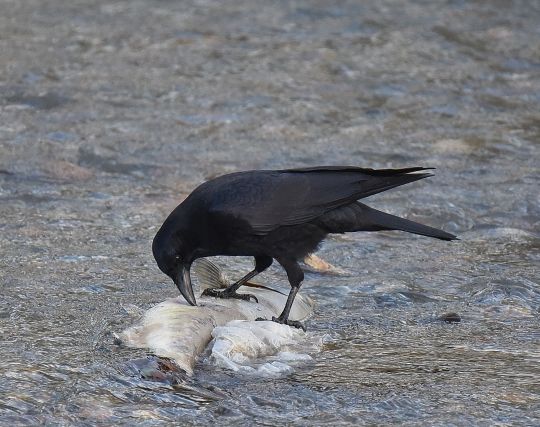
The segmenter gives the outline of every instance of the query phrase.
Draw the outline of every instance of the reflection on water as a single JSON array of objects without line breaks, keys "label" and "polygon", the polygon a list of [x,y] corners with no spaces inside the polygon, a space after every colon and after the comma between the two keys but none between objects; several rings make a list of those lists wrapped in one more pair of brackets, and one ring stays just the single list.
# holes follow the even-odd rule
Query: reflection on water
[{"label": "reflection on water", "polygon": [[[535,425],[540,423],[540,340],[538,142],[540,131],[540,71],[537,41],[540,12],[536,1],[450,2],[384,1],[376,2],[235,2],[227,4],[193,2],[113,2],[88,8],[83,2],[68,6],[52,2],[12,2],[0,17],[3,62],[0,66],[0,287],[0,413],[5,424],[179,424],[320,424]],[[309,270],[303,290],[318,303],[309,324],[308,340],[299,351],[312,357],[295,363],[293,371],[275,378],[236,374],[202,357],[192,379],[144,352],[116,345],[113,334],[133,323],[143,310],[178,293],[154,265],[149,243],[164,217],[195,185],[212,176],[241,169],[285,167],[326,163],[378,167],[437,166],[436,177],[368,200],[375,207],[457,233],[462,241],[448,243],[397,233],[332,236],[319,253],[345,273],[325,276]],[[233,259],[226,261],[233,278],[250,268],[251,260]],[[275,286],[286,281],[283,273],[275,266],[260,279]],[[459,314],[459,323],[440,321],[442,314]]]}]

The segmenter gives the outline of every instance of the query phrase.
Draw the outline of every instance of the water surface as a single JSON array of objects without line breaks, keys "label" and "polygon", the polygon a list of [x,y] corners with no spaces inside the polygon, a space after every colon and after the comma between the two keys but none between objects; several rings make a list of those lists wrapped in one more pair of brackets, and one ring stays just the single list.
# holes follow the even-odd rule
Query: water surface
[{"label": "water surface", "polygon": [[[101,4],[85,1],[2,0],[0,19],[0,336],[0,410],[3,422],[15,425],[40,424],[192,425],[287,424],[536,425],[540,423],[539,245],[540,11],[537,1],[449,1],[305,2],[114,1]],[[462,241],[449,243],[395,232],[333,236],[321,248],[320,255],[347,272],[338,276],[308,273],[302,290],[317,301],[316,313],[308,323],[312,361],[298,364],[292,374],[274,379],[237,375],[201,360],[195,378],[175,386],[143,378],[133,361],[145,356],[145,352],[116,346],[112,334],[135,322],[138,312],[178,293],[156,267],[150,251],[151,240],[167,213],[201,181],[226,172],[254,168],[280,168],[320,164],[351,164],[369,167],[437,166],[436,177],[368,199],[369,205],[458,234]],[[260,281],[277,286],[286,282],[283,272],[274,266]],[[227,262],[234,277],[251,267],[247,258]],[[461,323],[440,322],[439,315],[459,313]]]}]

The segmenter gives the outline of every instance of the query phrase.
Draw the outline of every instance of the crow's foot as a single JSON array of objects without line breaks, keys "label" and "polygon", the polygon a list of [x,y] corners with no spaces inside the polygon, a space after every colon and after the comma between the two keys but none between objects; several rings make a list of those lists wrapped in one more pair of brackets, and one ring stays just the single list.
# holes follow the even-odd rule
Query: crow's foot
[{"label": "crow's foot", "polygon": [[[306,328],[304,324],[303,323],[299,321],[287,320],[283,320],[279,318],[277,318],[273,316],[271,320],[277,323],[281,324],[285,324],[289,326],[301,329],[305,332],[306,332]],[[266,321],[269,319],[260,318],[256,318],[256,321]]]},{"label": "crow's foot", "polygon": [[225,290],[220,290],[208,288],[203,291],[201,295],[208,296],[225,299],[238,299],[246,301],[250,301],[252,298],[258,304],[258,298],[251,294],[241,294],[234,292],[228,292]]}]

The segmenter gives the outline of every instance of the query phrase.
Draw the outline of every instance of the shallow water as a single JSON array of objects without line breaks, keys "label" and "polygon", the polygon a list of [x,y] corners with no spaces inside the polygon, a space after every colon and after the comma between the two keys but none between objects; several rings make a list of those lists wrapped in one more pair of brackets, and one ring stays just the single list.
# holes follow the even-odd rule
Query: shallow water
[{"label": "shallow water", "polygon": [[[3,423],[20,424],[182,424],[319,424],[536,425],[540,423],[539,163],[540,113],[540,11],[537,1],[458,1],[297,2],[117,1],[99,5],[86,1],[1,0],[0,5],[0,287],[0,411]],[[195,185],[212,176],[243,169],[292,167],[315,164],[352,164],[373,167],[435,166],[437,176],[369,199],[367,204],[459,234],[461,241],[449,243],[394,232],[333,236],[321,247],[320,256],[345,270],[345,275],[307,274],[303,290],[318,303],[308,326],[314,345],[304,348],[313,360],[297,364],[293,373],[275,379],[238,375],[201,360],[194,379],[165,383],[143,378],[135,363],[145,352],[116,346],[112,335],[134,322],[140,311],[178,293],[153,262],[149,244],[164,217]],[[285,282],[284,274],[275,266],[259,280],[274,286]],[[227,263],[234,277],[249,269],[250,259],[233,259]],[[436,320],[441,314],[457,312],[463,321],[451,324]]]}]

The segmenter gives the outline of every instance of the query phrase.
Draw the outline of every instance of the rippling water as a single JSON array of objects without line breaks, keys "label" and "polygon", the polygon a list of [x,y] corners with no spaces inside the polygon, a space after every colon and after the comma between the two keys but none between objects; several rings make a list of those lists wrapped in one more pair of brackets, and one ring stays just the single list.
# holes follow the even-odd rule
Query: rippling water
[{"label": "rippling water", "polygon": [[[0,287],[0,412],[3,423],[18,424],[230,424],[316,424],[536,425],[540,423],[539,153],[540,123],[540,10],[537,1],[458,1],[296,2],[117,1],[100,4],[84,1],[2,0],[0,19]],[[213,176],[240,169],[300,166],[317,164],[351,164],[372,167],[437,166],[436,177],[369,199],[367,204],[459,234],[461,241],[449,243],[393,232],[330,237],[319,254],[345,271],[340,275],[307,274],[303,290],[318,303],[303,348],[313,359],[295,365],[294,373],[275,379],[237,375],[201,360],[194,378],[156,378],[144,352],[116,346],[112,334],[133,323],[141,311],[178,292],[155,267],[149,242],[166,214],[198,183]],[[273,285],[285,282],[284,274],[276,266],[260,280]],[[228,267],[235,277],[251,266],[248,259],[229,260]],[[460,323],[444,323],[439,316],[457,312]]]}]

